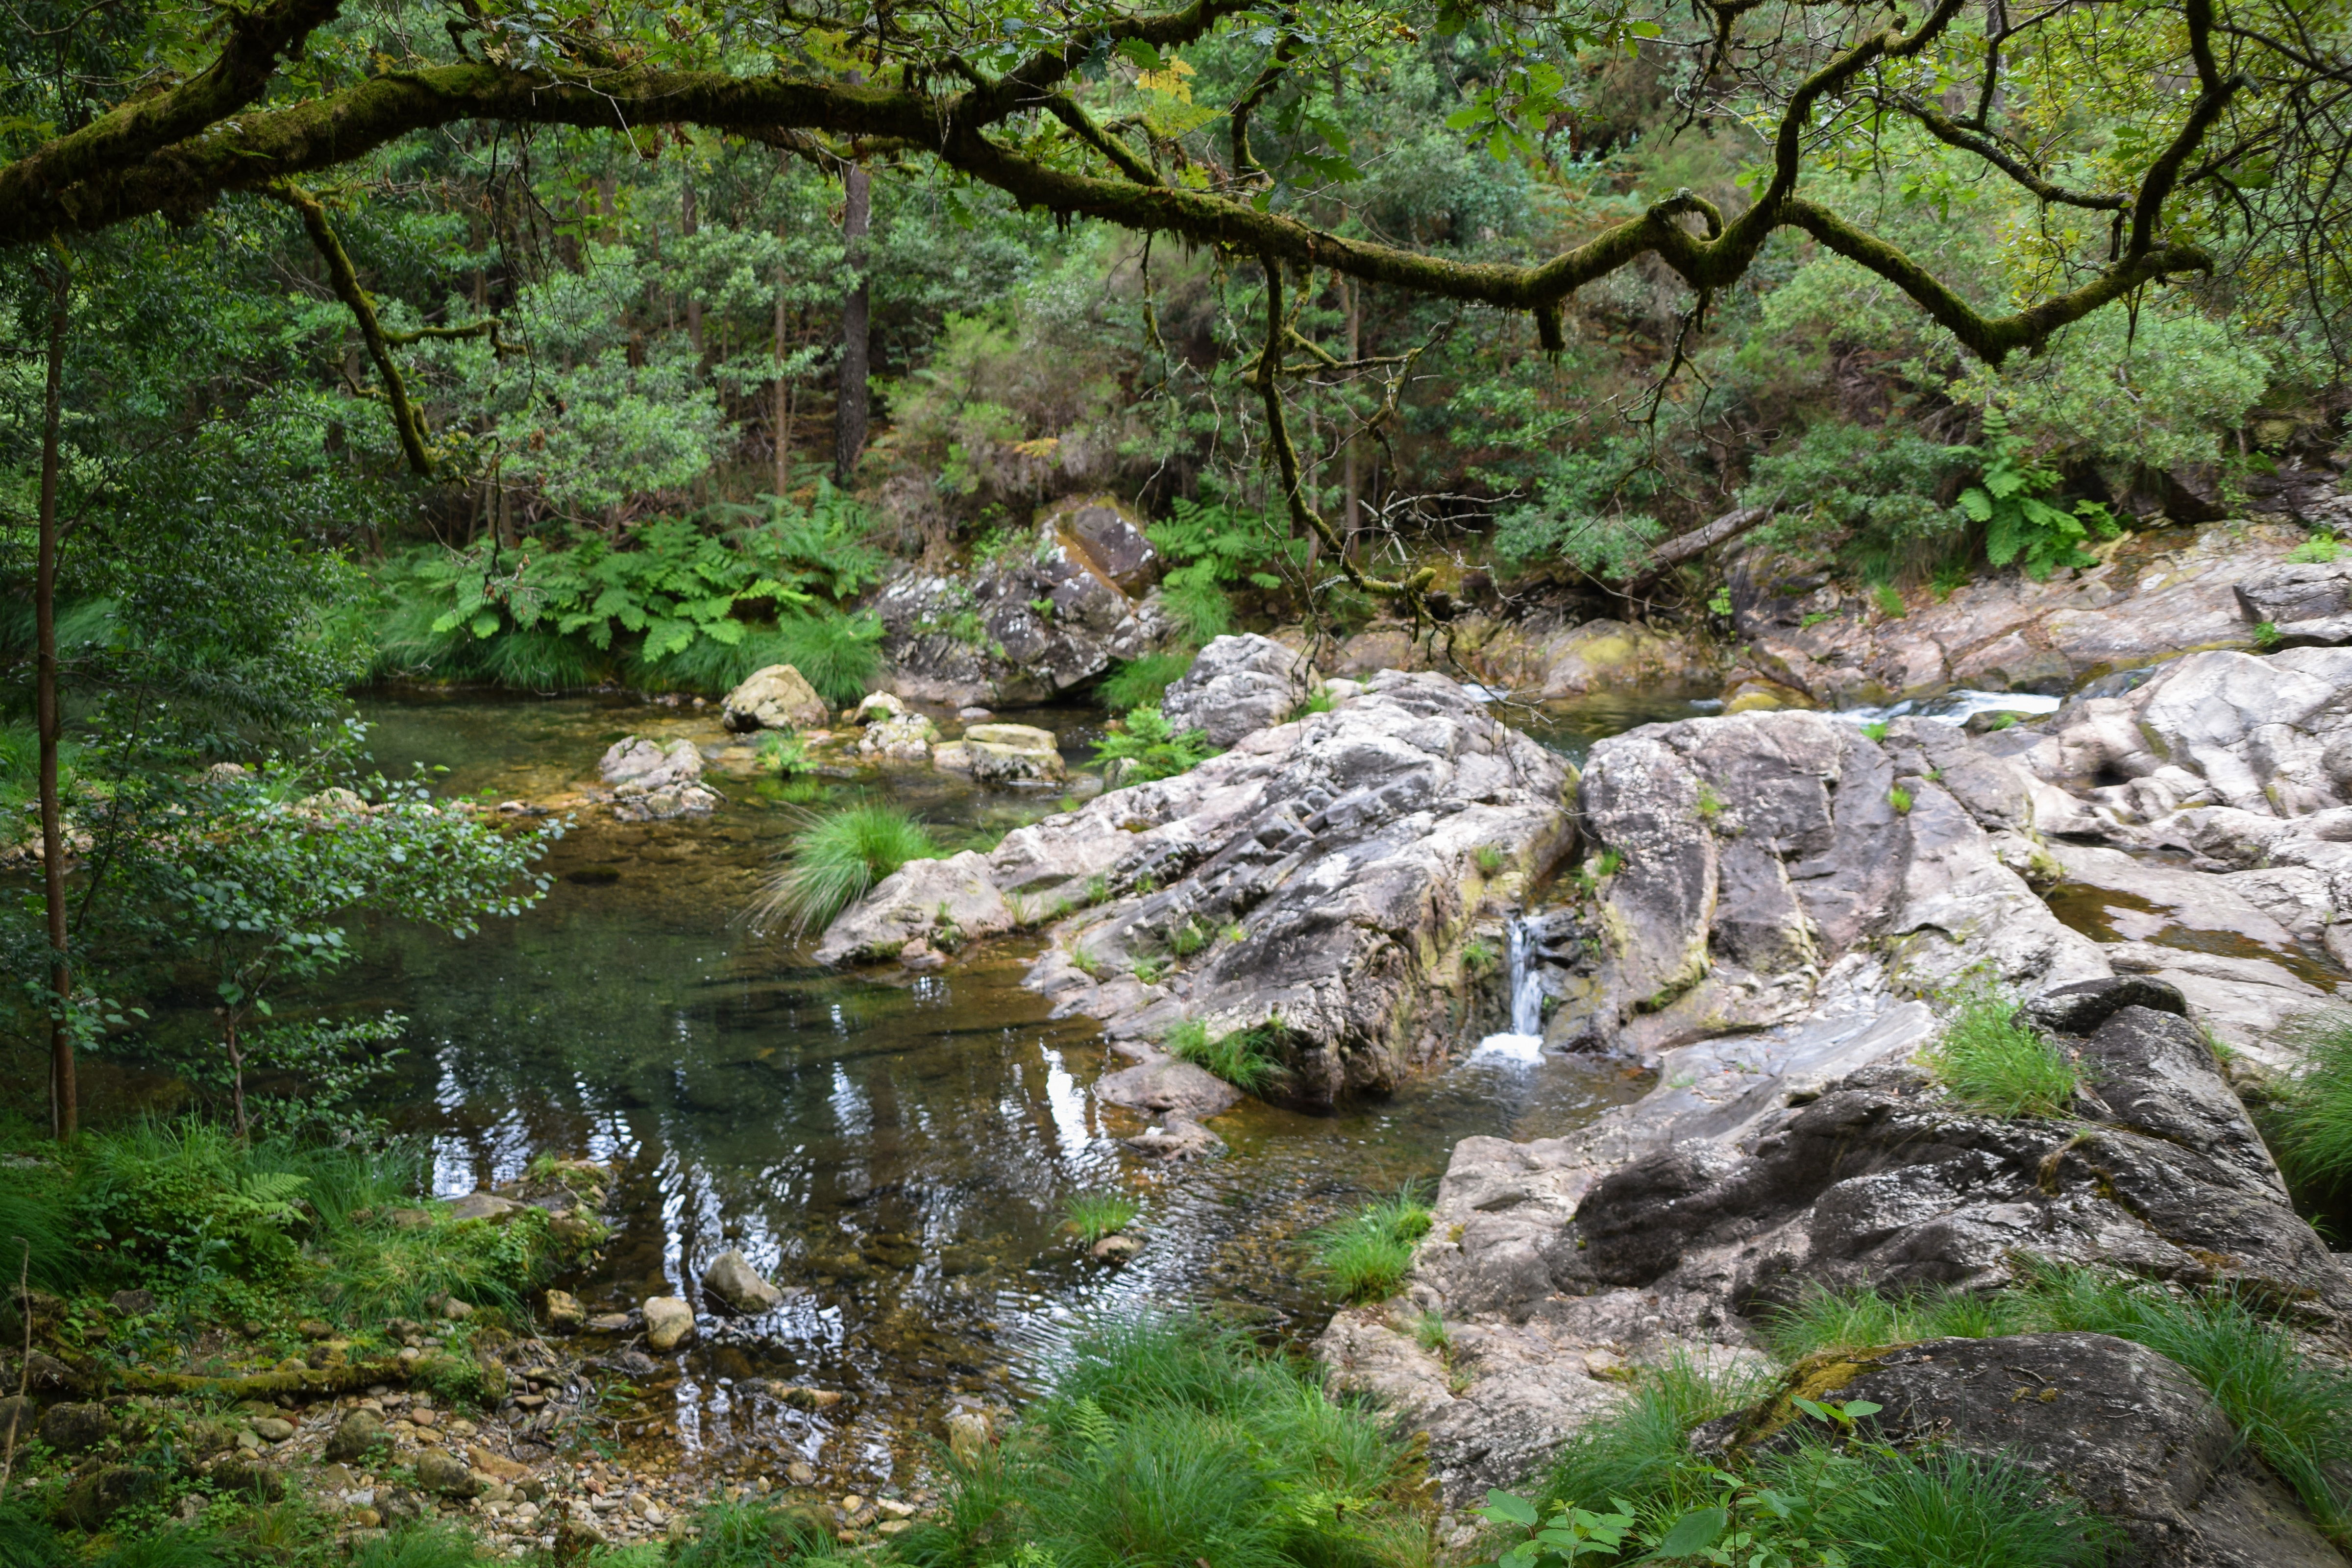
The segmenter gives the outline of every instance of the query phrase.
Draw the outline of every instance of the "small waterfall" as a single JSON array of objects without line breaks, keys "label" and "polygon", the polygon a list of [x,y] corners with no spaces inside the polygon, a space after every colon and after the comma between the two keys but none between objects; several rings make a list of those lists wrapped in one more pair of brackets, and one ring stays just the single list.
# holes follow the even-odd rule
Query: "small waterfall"
[{"label": "small waterfall", "polygon": [[1514,916],[1507,925],[1506,981],[1510,1010],[1508,1032],[1487,1036],[1471,1053],[1473,1059],[1501,1059],[1530,1063],[1539,1059],[1542,1045],[1542,990],[1534,961],[1534,937],[1528,920]]}]

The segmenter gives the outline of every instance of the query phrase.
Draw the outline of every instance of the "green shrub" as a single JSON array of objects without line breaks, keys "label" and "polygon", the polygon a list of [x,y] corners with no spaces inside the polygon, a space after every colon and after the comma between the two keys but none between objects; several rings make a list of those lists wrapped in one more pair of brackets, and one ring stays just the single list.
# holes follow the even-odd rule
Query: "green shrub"
[{"label": "green shrub", "polygon": [[1127,1229],[1141,1215],[1141,1204],[1129,1194],[1111,1190],[1075,1193],[1065,1200],[1064,1208],[1066,1225],[1086,1244],[1089,1246],[1106,1237]]},{"label": "green shrub", "polygon": [[1127,712],[1139,708],[1157,708],[1167,688],[1189,670],[1195,656],[1189,651],[1149,655],[1122,662],[1096,687],[1096,698],[1105,708],[1116,712]]},{"label": "green shrub", "polygon": [[1154,1317],[1097,1330],[1080,1341],[1048,1395],[995,1450],[951,1463],[939,1514],[899,1537],[899,1555],[923,1568],[972,1568],[990,1563],[1055,1563],[1060,1568],[1188,1568],[1203,1560],[1221,1568],[1422,1568],[1428,1559],[1427,1523],[1403,1500],[1415,1477],[1412,1458],[1372,1411],[1330,1401],[1312,1370],[1265,1355],[1235,1333],[1189,1318]]},{"label": "green shrub", "polygon": [[2328,1009],[2291,1021],[2281,1037],[2307,1058],[2303,1071],[2282,1087],[2264,1120],[2266,1135],[2291,1182],[2305,1193],[2338,1203],[2352,1196],[2352,1010]]},{"label": "green shrub", "polygon": [[1175,733],[1157,706],[1132,709],[1093,747],[1096,765],[1123,763],[1121,786],[1184,773],[1217,752],[1207,744],[1205,731],[1196,730]]},{"label": "green shrub", "polygon": [[2290,551],[2284,560],[2294,563],[2330,563],[2336,560],[2342,550],[2341,542],[2331,534],[2315,532],[2302,544]]},{"label": "green shrub", "polygon": [[1336,1294],[1351,1303],[1384,1300],[1400,1290],[1411,1270],[1415,1245],[1428,1233],[1433,1217],[1418,1184],[1408,1183],[1393,1195],[1367,1204],[1351,1218],[1321,1227],[1308,1235],[1316,1272],[1328,1281]]},{"label": "green shrub", "polygon": [[1961,492],[1958,505],[1974,521],[1986,526],[1986,558],[1996,567],[2018,562],[2027,576],[2040,582],[2057,568],[2095,565],[2098,559],[2081,547],[2091,536],[2111,537],[2119,528],[2103,503],[2083,500],[2068,510],[2041,498],[2063,482],[2059,472],[2033,466],[2023,443],[2011,438],[2001,416],[1989,412],[1985,417],[1987,446],[1969,450],[1984,463],[1981,481]]},{"label": "green shrub", "polygon": [[781,917],[798,931],[811,931],[827,925],[840,911],[908,861],[937,857],[940,850],[925,828],[899,807],[866,802],[820,815],[805,815],[788,863],[771,881],[760,910],[761,918]]},{"label": "green shrub", "polygon": [[1926,1058],[1939,1082],[1959,1101],[1976,1110],[2003,1118],[2063,1115],[2071,1106],[2078,1089],[2078,1069],[2057,1047],[2016,1017],[2014,1001],[1997,991],[1984,987],[1962,995],[1946,1022],[1941,1038]]},{"label": "green shrub", "polygon": [[[1172,1027],[1162,1041],[1163,1047],[1177,1058],[1193,1063],[1248,1094],[1261,1094],[1281,1076],[1282,1065],[1276,1047],[1279,1035],[1271,1026],[1233,1031],[1212,1039],[1201,1020],[1186,1019]],[[1144,971],[1139,963],[1136,972],[1140,978]]]},{"label": "green shrub", "polygon": [[1180,498],[1171,502],[1170,517],[1145,529],[1150,541],[1175,565],[1162,576],[1161,601],[1196,646],[1231,630],[1234,610],[1228,588],[1246,584],[1269,591],[1283,587],[1282,566],[1305,561],[1307,541],[1289,538],[1287,518],[1237,510],[1223,502],[1198,502]]}]

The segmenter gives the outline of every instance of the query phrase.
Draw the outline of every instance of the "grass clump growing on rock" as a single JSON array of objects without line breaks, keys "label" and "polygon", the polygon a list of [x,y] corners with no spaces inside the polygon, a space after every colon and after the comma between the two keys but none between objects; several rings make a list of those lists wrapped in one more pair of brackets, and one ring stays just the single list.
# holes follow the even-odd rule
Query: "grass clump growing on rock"
[{"label": "grass clump growing on rock", "polygon": [[2296,1188],[2315,1198],[2337,1204],[2352,1198],[2352,1010],[2336,1008],[2315,1013],[2293,1021],[2283,1033],[2285,1041],[2300,1049],[2308,1059],[2305,1070],[2279,1089],[2263,1125],[2266,1139]]},{"label": "grass clump growing on rock", "polygon": [[2038,1331],[2077,1331],[2107,1334],[2144,1345],[2179,1364],[2205,1386],[2247,1442],[2295,1492],[2318,1523],[2340,1546],[2352,1541],[2352,1497],[2333,1479],[2352,1466],[2352,1373],[2301,1353],[2292,1335],[2227,1294],[2179,1294],[2151,1284],[2076,1268],[2045,1268],[2016,1290],[1990,1297],[1942,1290],[1895,1297],[1871,1290],[1843,1294],[1816,1289],[1772,1319],[1767,1332],[1774,1352],[1791,1361],[1823,1351],[1862,1349],[1939,1337],[1992,1337]]},{"label": "grass clump growing on rock", "polygon": [[805,818],[786,866],[772,879],[759,911],[763,918],[780,917],[802,932],[823,928],[848,905],[908,862],[939,856],[940,848],[923,826],[898,806],[866,802]]},{"label": "grass clump growing on rock", "polygon": [[1972,1110],[2004,1118],[2061,1115],[2072,1105],[2080,1081],[2074,1065],[2038,1032],[2016,1018],[2014,1002],[1998,991],[1985,987],[1961,995],[1945,1025],[1941,1039],[1927,1053],[1927,1063],[1938,1080],[1955,1098]]},{"label": "grass clump growing on rock", "polygon": [[1128,1228],[1141,1215],[1141,1203],[1125,1193],[1107,1190],[1073,1194],[1064,1201],[1065,1224],[1087,1246]]},{"label": "grass clump growing on rock", "polygon": [[1201,1019],[1186,1019],[1174,1026],[1161,1041],[1164,1048],[1172,1056],[1203,1068],[1247,1094],[1262,1094],[1282,1073],[1272,1028],[1263,1027],[1240,1030],[1212,1037]]},{"label": "grass clump growing on rock", "polygon": [[1066,1568],[1207,1563],[1229,1568],[1422,1568],[1430,1554],[1414,1459],[1373,1412],[1329,1398],[1313,1370],[1262,1352],[1236,1333],[1189,1318],[1161,1317],[1102,1329],[1081,1340],[1047,1397],[995,1448],[953,1461],[939,1514],[899,1537],[899,1556],[921,1568],[979,1568],[980,1564],[1049,1563]]},{"label": "grass clump growing on rock", "polygon": [[1351,1303],[1384,1300],[1398,1293],[1411,1270],[1415,1246],[1430,1228],[1433,1218],[1418,1184],[1407,1183],[1395,1194],[1364,1205],[1355,1215],[1311,1232],[1307,1239],[1313,1251],[1315,1272],[1328,1281],[1335,1293]]}]

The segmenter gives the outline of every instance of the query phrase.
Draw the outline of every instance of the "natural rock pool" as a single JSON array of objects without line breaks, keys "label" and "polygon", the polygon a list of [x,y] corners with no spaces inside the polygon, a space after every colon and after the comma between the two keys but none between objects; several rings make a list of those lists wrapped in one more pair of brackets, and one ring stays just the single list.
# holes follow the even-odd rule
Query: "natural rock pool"
[{"label": "natural rock pool", "polygon": [[[558,880],[540,908],[460,943],[399,928],[374,933],[368,963],[338,981],[339,1005],[407,1015],[406,1055],[383,1107],[399,1127],[432,1140],[440,1195],[513,1178],[534,1155],[583,1155],[613,1163],[614,1237],[595,1271],[570,1283],[593,1314],[676,1293],[699,1302],[702,1267],[735,1246],[792,1296],[743,1339],[704,1336],[640,1384],[646,1402],[613,1408],[614,1431],[712,1474],[780,1472],[795,1460],[853,1489],[901,1475],[955,1407],[1008,1405],[1088,1313],[1193,1301],[1245,1312],[1274,1333],[1313,1333],[1331,1307],[1306,1269],[1301,1234],[1406,1181],[1434,1179],[1463,1136],[1557,1136],[1646,1087],[1619,1061],[1462,1061],[1386,1099],[1317,1117],[1249,1102],[1216,1122],[1229,1152],[1202,1163],[1162,1167],[1118,1144],[1149,1119],[1095,1102],[1087,1086],[1116,1063],[1087,1020],[1047,1021],[1047,1004],[1018,984],[1035,939],[1008,939],[940,973],[828,972],[808,963],[802,942],[755,930],[745,914],[795,821],[775,784],[712,769],[729,801],[709,820],[625,825],[589,808],[545,862]],[[438,765],[444,791],[544,801],[593,776],[597,755],[624,732],[722,742],[716,710],[669,709],[623,697],[515,698],[473,693],[373,695],[361,704],[386,771]],[[919,811],[950,849],[1045,814],[1059,795],[982,791],[928,771],[827,783],[833,799],[883,793]],[[1071,1194],[1116,1186],[1141,1199],[1146,1248],[1121,1267],[1090,1260],[1061,1224]],[[1548,743],[1577,755],[1600,734],[1693,710],[1685,702],[1620,702],[1547,726]],[[1058,708],[1000,716],[1052,729],[1076,762],[1101,716]],[[764,1379],[845,1394],[831,1409],[803,1410],[769,1396]]]}]

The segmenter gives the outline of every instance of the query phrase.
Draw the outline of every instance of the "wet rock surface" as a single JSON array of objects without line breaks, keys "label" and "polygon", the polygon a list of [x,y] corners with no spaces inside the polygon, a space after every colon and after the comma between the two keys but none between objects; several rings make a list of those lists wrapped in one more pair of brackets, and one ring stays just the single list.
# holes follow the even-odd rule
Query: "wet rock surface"
[{"label": "wet rock surface", "polygon": [[1303,653],[1256,634],[1217,637],[1202,649],[1187,672],[1166,689],[1160,707],[1172,731],[1204,731],[1212,745],[1228,748],[1246,735],[1282,722],[1300,708],[1316,682],[1315,672]]}]

